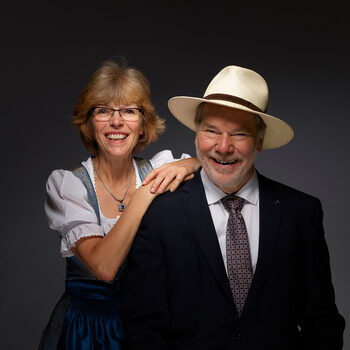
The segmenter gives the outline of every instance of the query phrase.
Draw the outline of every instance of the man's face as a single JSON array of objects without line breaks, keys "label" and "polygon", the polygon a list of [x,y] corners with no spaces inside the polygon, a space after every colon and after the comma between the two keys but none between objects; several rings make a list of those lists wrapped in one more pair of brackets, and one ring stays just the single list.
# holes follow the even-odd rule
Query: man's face
[{"label": "man's face", "polygon": [[248,182],[254,170],[254,163],[257,153],[261,151],[264,135],[258,135],[256,124],[255,116],[250,113],[233,109],[228,107],[211,104],[205,104],[202,111],[202,119],[197,131],[195,140],[197,156],[206,173],[212,182],[223,191],[227,193],[232,193],[237,191]]}]

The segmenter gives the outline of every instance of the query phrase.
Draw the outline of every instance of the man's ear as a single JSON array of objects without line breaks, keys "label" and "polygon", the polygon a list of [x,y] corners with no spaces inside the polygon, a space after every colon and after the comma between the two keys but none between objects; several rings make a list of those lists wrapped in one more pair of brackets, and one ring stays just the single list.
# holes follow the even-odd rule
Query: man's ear
[{"label": "man's ear", "polygon": [[261,152],[264,140],[265,134],[265,130],[259,137],[257,145],[257,152]]}]

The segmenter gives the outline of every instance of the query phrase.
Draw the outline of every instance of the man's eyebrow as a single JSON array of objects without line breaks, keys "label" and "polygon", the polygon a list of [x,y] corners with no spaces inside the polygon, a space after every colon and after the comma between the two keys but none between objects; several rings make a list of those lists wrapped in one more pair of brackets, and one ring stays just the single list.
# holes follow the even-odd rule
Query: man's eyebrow
[{"label": "man's eyebrow", "polygon": [[[238,127],[240,128],[237,128],[229,132],[229,134],[231,134],[243,132],[250,132],[246,129],[248,128],[242,127]],[[203,123],[203,127],[206,128],[217,130],[219,130],[220,129],[216,126],[210,123],[204,122]]]},{"label": "man's eyebrow", "polygon": [[248,132],[248,129],[243,127],[239,128],[238,128],[233,131],[234,133],[241,132]]},{"label": "man's eyebrow", "polygon": [[217,129],[217,126],[211,124],[206,122],[203,122],[203,126],[207,128]]}]

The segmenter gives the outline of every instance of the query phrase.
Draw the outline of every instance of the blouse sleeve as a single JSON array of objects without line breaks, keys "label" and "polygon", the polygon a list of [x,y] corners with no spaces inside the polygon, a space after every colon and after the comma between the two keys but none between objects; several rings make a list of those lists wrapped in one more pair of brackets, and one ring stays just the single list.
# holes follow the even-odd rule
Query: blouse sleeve
[{"label": "blouse sleeve", "polygon": [[166,163],[174,162],[175,161],[186,158],[191,158],[191,156],[187,154],[183,153],[179,159],[175,159],[173,155],[171,150],[163,150],[152,157],[150,160],[151,163],[153,168],[157,168]]},{"label": "blouse sleeve", "polygon": [[75,176],[72,172],[63,170],[56,170],[51,173],[47,181],[46,188],[45,213],[48,220],[49,227],[59,233],[61,238],[61,253],[63,257],[67,257],[75,255],[71,250],[77,241],[83,237],[96,236],[105,236],[102,227],[98,224],[98,220],[94,210],[88,201],[87,191],[80,179]]}]

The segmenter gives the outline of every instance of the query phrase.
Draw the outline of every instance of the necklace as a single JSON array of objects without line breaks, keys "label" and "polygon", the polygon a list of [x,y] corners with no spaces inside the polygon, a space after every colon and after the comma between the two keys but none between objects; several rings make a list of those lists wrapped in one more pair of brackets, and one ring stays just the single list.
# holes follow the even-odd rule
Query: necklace
[{"label": "necklace", "polygon": [[95,159],[93,159],[92,165],[93,163],[93,168],[95,172],[102,184],[113,198],[120,203],[118,205],[118,209],[121,213],[122,212],[125,210],[126,206],[127,205],[123,202],[127,193],[131,182],[132,172],[132,167],[130,168],[130,172],[128,184],[123,196],[122,199],[118,199],[112,192],[105,184],[101,178],[95,167]]}]

